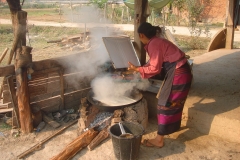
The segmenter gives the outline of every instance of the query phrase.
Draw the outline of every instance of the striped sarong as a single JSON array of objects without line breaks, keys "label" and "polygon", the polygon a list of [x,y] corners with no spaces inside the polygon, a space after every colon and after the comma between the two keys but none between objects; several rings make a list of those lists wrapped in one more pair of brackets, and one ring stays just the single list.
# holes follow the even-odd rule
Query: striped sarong
[{"label": "striped sarong", "polygon": [[165,106],[161,105],[158,105],[157,108],[158,128],[158,134],[161,135],[165,135],[170,134],[179,130],[181,124],[181,120],[183,108],[191,85],[192,79],[192,75],[190,67],[186,62],[184,65],[179,68],[175,69],[172,82],[171,90]]}]

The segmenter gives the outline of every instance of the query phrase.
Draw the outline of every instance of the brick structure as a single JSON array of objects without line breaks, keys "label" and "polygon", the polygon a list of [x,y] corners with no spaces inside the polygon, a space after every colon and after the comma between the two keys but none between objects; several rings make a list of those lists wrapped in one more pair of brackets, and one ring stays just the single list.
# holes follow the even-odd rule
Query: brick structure
[{"label": "brick structure", "polygon": [[205,8],[202,14],[201,19],[202,21],[207,22],[225,22],[226,17],[227,1],[225,0],[211,0],[206,4],[204,4]]},{"label": "brick structure", "polygon": [[[201,15],[199,21],[202,22],[215,23],[219,22],[220,23],[224,23],[226,18],[227,2],[227,0],[199,0],[202,5],[204,5],[204,10]],[[184,19],[188,19],[188,15],[187,11],[183,11],[185,12],[180,12],[182,18]],[[173,8],[173,14],[178,15],[178,13],[177,8]]]}]

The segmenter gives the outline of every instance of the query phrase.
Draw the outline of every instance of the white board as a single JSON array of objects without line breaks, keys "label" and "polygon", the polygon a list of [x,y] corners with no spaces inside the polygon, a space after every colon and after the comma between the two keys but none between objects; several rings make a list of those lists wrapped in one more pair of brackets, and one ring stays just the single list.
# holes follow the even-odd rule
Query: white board
[{"label": "white board", "polygon": [[113,63],[113,66],[117,69],[124,68],[128,68],[128,62],[130,62],[134,65],[136,66],[140,66],[140,62],[138,58],[135,50],[131,41],[129,37],[103,37],[104,44]]}]

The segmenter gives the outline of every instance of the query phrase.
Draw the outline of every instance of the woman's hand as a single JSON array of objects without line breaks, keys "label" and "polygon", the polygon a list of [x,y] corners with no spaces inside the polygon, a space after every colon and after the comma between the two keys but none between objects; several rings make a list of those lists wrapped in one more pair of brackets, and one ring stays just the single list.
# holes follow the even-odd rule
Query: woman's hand
[{"label": "woman's hand", "polygon": [[129,65],[128,70],[130,71],[134,71],[139,72],[139,68],[135,66],[130,62],[128,62]]}]

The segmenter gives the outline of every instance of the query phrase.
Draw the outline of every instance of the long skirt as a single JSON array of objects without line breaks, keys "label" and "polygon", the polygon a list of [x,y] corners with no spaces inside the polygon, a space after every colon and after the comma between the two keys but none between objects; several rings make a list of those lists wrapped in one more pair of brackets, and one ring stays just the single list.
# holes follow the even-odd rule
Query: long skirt
[{"label": "long skirt", "polygon": [[158,134],[161,135],[165,135],[170,134],[179,130],[181,125],[181,121],[183,108],[188,94],[191,86],[192,79],[192,75],[190,67],[187,63],[185,64],[179,68],[175,69],[173,79],[170,95],[169,96],[167,102],[165,106],[158,105],[157,108],[158,128]]}]

